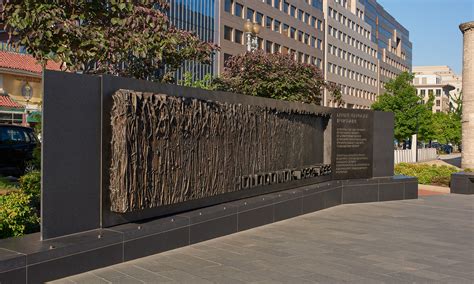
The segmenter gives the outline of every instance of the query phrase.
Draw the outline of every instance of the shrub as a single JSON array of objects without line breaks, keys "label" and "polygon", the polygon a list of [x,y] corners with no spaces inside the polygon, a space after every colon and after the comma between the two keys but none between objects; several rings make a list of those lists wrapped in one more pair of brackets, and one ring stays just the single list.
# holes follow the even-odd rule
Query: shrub
[{"label": "shrub", "polygon": [[20,187],[21,191],[28,195],[31,195],[32,200],[32,204],[35,208],[39,209],[40,202],[41,188],[41,173],[38,171],[33,171],[23,175],[20,179]]},{"label": "shrub", "polygon": [[37,231],[39,226],[39,219],[36,211],[31,205],[32,196],[21,191],[11,192],[0,197],[0,238],[5,238],[15,236],[20,236],[26,233]]},{"label": "shrub", "polygon": [[221,75],[214,82],[219,90],[234,92],[246,95],[257,96],[289,101],[308,103],[320,104],[322,97],[325,88],[329,90],[335,101],[342,101],[340,90],[336,85],[325,81],[323,74],[315,65],[297,62],[291,55],[285,55],[280,53],[272,54],[258,50],[256,51],[234,56],[229,59]]},{"label": "shrub", "polygon": [[428,184],[448,186],[451,178],[451,174],[455,173],[459,171],[457,168],[451,166],[441,165],[442,166],[423,164],[414,164],[400,163],[395,166],[395,173],[400,174],[417,177],[420,184]]}]

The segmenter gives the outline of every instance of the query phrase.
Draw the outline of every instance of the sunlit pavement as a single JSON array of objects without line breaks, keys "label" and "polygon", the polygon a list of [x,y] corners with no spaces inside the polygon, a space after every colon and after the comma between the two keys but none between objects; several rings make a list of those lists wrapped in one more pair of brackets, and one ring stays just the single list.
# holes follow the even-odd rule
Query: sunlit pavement
[{"label": "sunlit pavement", "polygon": [[63,279],[53,283],[252,283],[334,283],[345,282],[368,283],[434,283],[474,283],[474,196],[449,194],[421,197],[417,200],[412,200],[343,205],[217,239]]}]

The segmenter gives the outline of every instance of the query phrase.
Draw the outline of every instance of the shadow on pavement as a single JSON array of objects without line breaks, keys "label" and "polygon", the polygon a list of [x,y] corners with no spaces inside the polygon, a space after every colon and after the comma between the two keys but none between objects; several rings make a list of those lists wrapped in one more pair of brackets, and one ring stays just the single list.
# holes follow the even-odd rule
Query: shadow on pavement
[{"label": "shadow on pavement", "polygon": [[460,169],[461,165],[461,157],[457,157],[455,158],[447,159],[443,159],[443,161],[453,166],[459,167]]}]

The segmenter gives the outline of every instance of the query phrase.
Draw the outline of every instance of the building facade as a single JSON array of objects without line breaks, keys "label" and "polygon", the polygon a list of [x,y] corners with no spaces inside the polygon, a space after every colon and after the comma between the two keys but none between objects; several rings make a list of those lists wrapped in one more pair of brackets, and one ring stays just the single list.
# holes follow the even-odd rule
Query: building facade
[{"label": "building facade", "polygon": [[326,44],[325,49],[326,63],[324,71],[326,80],[338,84],[341,88],[344,105],[339,105],[331,101],[329,96],[326,96],[326,105],[336,107],[340,106],[350,108],[368,108],[376,99],[378,83],[377,82],[377,44],[371,40],[372,32],[371,27],[368,23],[364,21],[363,7],[359,1],[333,0],[324,0],[323,8],[325,12],[326,31]]},{"label": "building facade", "polygon": [[289,54],[296,60],[316,65],[323,71],[325,80],[335,83],[340,86],[344,103],[340,104],[333,102],[327,92],[324,93],[323,104],[331,107],[368,108],[384,91],[384,84],[404,71],[411,71],[412,53],[412,45],[409,39],[409,32],[375,0],[171,0],[168,15],[172,24],[178,28],[193,32],[203,40],[217,44],[220,48],[209,65],[192,62],[185,62],[183,67],[176,73],[176,82],[182,80],[186,72],[191,73],[196,81],[208,74],[216,76],[223,71],[227,59],[232,56],[246,52],[246,40],[244,30],[245,22],[250,21],[259,25],[258,48],[267,52]]},{"label": "building facade", "polygon": [[[41,105],[43,92],[42,87],[42,67],[31,55],[15,52],[7,48],[8,51],[0,50],[0,123],[15,124],[21,124],[25,125],[29,122],[37,122],[32,114],[41,111]],[[48,62],[46,68],[53,70],[60,70],[60,65],[54,62]]]},{"label": "building facade", "polygon": [[462,97],[462,76],[455,74],[453,70],[449,66],[443,65],[445,66],[413,66],[413,72],[416,76],[414,82],[415,85],[420,85],[422,82],[418,75],[438,75],[441,79],[442,84],[450,84],[453,88],[449,92],[450,109],[453,110],[458,107],[457,103]]},{"label": "building facade", "polygon": [[335,83],[340,86],[344,103],[340,104],[332,101],[330,96],[325,92],[323,101],[325,105],[334,107],[367,108],[384,92],[384,84],[404,71],[411,71],[412,49],[408,31],[374,0],[219,0],[218,33],[217,42],[221,49],[217,58],[217,73],[222,72],[226,59],[233,55],[246,52],[246,40],[244,34],[244,23],[249,20],[261,26],[261,31],[258,35],[258,48],[270,53],[292,54],[295,60],[314,64],[322,70],[327,81]]},{"label": "building facade", "polygon": [[422,98],[424,103],[428,102],[431,97],[434,97],[434,100],[432,109],[433,113],[437,113],[442,112],[446,113],[450,111],[451,107],[450,100],[450,92],[456,88],[448,83],[443,82],[441,75],[431,74],[415,74],[414,82],[413,83],[417,90],[417,94]]},{"label": "building facade", "polygon": [[290,54],[298,61],[314,64],[322,69],[324,62],[324,19],[322,9],[322,2],[318,0],[307,1],[275,0],[221,0],[219,8],[220,16],[218,44],[221,49],[217,61],[218,71],[222,72],[225,62],[230,56],[246,52],[246,40],[244,36],[244,25],[247,20],[262,26],[258,35],[258,48],[269,53],[277,53]]},{"label": "building facade", "polygon": [[[194,32],[201,40],[213,43],[217,43],[217,36],[218,14],[217,10],[219,0],[173,0],[169,2],[169,9],[168,14],[171,24],[179,29]],[[207,73],[213,76],[217,74],[216,58],[212,58],[211,64],[206,64],[190,61],[186,61],[180,69],[176,73],[176,81],[178,82],[184,78],[184,74],[187,73],[192,74],[194,80],[202,80]]]}]

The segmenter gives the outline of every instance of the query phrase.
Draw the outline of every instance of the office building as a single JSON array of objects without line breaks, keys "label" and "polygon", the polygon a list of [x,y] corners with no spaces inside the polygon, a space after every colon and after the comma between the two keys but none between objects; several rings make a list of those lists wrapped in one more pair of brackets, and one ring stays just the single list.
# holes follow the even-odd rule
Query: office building
[{"label": "office building", "polygon": [[461,99],[462,93],[462,77],[454,73],[454,72],[449,66],[443,65],[445,66],[413,66],[413,73],[415,74],[414,85],[418,86],[422,85],[422,82],[418,75],[436,75],[440,76],[442,84],[450,84],[453,88],[449,92],[450,109],[453,110],[457,108],[457,100]]},{"label": "office building", "polygon": [[[193,32],[202,40],[207,42],[217,43],[217,28],[218,20],[216,16],[218,15],[216,10],[219,0],[173,0],[168,2],[170,3],[168,14],[171,24],[180,29]],[[185,73],[187,72],[193,75],[193,79],[198,80],[202,79],[206,74],[210,74],[213,76],[217,74],[216,59],[212,58],[211,64],[206,64],[190,61],[186,61],[180,69],[176,73],[176,81],[178,82],[183,79]]]},{"label": "office building", "polygon": [[181,81],[185,72],[190,72],[194,79],[202,79],[207,73],[215,76],[223,71],[226,60],[233,55],[244,53],[247,49],[247,39],[244,30],[246,22],[251,21],[260,27],[255,47],[270,53],[290,54],[295,60],[312,64],[321,69],[326,80],[340,86],[344,103],[340,104],[333,101],[325,91],[323,103],[328,106],[367,109],[384,91],[384,84],[404,71],[411,71],[412,59],[412,45],[409,39],[409,32],[375,0],[171,0],[168,15],[172,24],[180,29],[191,31],[205,41],[216,43],[221,48],[215,55],[211,64],[202,64],[194,62],[185,62],[183,67],[176,74],[176,81]]},{"label": "office building", "polygon": [[225,61],[229,56],[246,52],[246,39],[244,35],[244,21],[249,20],[262,26],[258,35],[258,48],[271,53],[277,52],[293,54],[295,60],[314,64],[323,70],[325,79],[340,86],[344,103],[340,104],[332,101],[329,95],[325,93],[324,103],[331,107],[368,108],[384,90],[384,84],[402,72],[411,70],[411,44],[408,31],[400,24],[374,0],[306,0],[302,1],[290,0],[221,0],[219,8],[219,33],[217,41],[221,49],[217,62],[218,73],[223,70]]},{"label": "office building", "polygon": [[219,9],[220,15],[218,44],[221,48],[217,63],[219,73],[223,70],[225,61],[232,55],[240,54],[246,52],[246,40],[244,36],[244,24],[248,20],[261,26],[258,36],[258,49],[271,53],[291,54],[298,61],[314,64],[322,69],[324,57],[324,20],[321,0],[304,1],[276,0],[221,0]]},{"label": "office building", "polygon": [[455,89],[455,87],[449,84],[442,81],[442,77],[440,75],[432,74],[415,74],[414,82],[413,83],[417,90],[417,94],[422,98],[425,104],[432,96],[434,97],[433,108],[432,106],[433,113],[445,112],[446,114],[451,109],[450,98],[449,92]]}]

